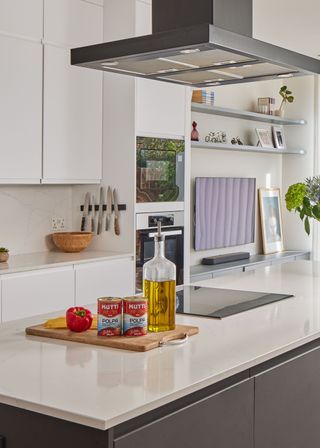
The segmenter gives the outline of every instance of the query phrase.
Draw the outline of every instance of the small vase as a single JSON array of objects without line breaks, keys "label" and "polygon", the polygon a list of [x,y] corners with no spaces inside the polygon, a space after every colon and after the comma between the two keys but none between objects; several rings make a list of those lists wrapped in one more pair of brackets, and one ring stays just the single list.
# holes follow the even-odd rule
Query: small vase
[{"label": "small vase", "polygon": [[192,124],[193,129],[191,133],[191,141],[199,141],[199,133],[197,129],[197,124],[194,120]]},{"label": "small vase", "polygon": [[281,108],[275,111],[275,115],[283,118],[284,116],[284,108]]},{"label": "small vase", "polygon": [[9,258],[9,253],[7,252],[0,252],[0,263],[3,262],[7,262]]}]

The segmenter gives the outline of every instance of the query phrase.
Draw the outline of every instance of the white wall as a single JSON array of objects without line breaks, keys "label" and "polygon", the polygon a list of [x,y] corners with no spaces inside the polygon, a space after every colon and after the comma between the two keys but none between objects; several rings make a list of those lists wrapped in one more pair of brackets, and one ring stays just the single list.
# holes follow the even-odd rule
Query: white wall
[{"label": "white wall", "polygon": [[66,222],[66,230],[72,230],[72,187],[68,186],[0,186],[0,206],[1,210],[0,229],[0,246],[9,247],[11,255],[16,254],[47,251],[51,246],[50,241],[47,237],[52,231],[52,217],[64,217]]}]

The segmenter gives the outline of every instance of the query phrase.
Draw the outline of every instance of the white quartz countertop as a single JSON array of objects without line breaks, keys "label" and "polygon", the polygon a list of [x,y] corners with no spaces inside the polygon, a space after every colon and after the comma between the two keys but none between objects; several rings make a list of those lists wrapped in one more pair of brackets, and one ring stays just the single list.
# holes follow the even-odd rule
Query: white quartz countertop
[{"label": "white quartz countertop", "polygon": [[177,316],[178,323],[198,325],[201,333],[190,338],[184,346],[167,346],[144,353],[139,353],[25,336],[24,327],[43,321],[40,317],[3,324],[0,328],[0,402],[104,430],[228,377],[320,337],[320,264],[304,261],[300,261],[206,281],[202,285],[236,289],[282,293],[294,293],[295,297],[219,320],[187,316]]},{"label": "white quartz countertop", "polygon": [[67,253],[55,251],[15,255],[9,257],[9,261],[6,263],[0,263],[0,275],[48,268],[71,265],[100,261],[133,257],[133,253],[126,253],[110,251],[94,251],[86,250],[79,253]]}]

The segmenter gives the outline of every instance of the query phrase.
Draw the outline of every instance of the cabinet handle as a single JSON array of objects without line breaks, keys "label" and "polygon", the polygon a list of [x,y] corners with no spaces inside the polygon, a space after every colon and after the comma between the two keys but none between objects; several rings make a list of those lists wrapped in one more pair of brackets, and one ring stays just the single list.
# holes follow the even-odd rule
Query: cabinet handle
[{"label": "cabinet handle", "polygon": [[5,448],[5,437],[0,435],[0,448]]}]

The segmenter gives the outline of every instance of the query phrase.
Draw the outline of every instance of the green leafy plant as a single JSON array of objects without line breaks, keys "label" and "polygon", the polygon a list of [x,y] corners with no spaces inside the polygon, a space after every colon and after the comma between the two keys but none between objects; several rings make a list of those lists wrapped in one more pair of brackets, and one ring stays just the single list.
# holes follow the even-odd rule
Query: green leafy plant
[{"label": "green leafy plant", "polygon": [[289,103],[293,103],[294,99],[294,96],[293,96],[291,91],[289,90],[288,90],[287,86],[282,86],[279,91],[280,96],[282,97],[282,101],[280,106],[280,110],[283,109],[284,105],[288,102]]},{"label": "green leafy plant", "polygon": [[286,206],[289,211],[294,211],[298,213],[300,218],[304,223],[304,227],[307,234],[310,235],[310,218],[320,222],[320,176],[315,176],[306,179],[304,183],[297,183],[290,186],[285,196]]},{"label": "green leafy plant", "polygon": [[5,253],[9,252],[9,249],[2,247],[0,247],[0,251],[1,253]]}]

